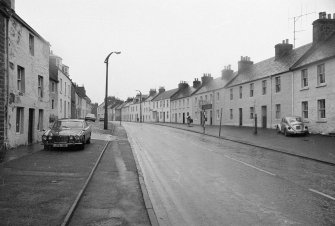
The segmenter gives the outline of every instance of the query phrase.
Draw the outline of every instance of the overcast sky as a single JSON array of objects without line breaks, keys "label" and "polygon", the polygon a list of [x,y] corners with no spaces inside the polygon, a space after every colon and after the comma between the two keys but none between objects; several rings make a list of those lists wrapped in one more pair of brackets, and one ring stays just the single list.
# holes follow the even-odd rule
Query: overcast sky
[{"label": "overcast sky", "polygon": [[296,47],[312,42],[312,22],[318,18],[318,12],[323,11],[331,14],[335,13],[335,0],[233,0],[229,1],[219,0],[55,0],[51,1],[41,0],[16,0],[15,12],[22,18],[43,37],[50,42],[52,51],[57,55],[63,58],[63,63],[70,67],[70,77],[80,85],[84,85],[91,100],[100,103],[104,101],[106,68],[104,61],[107,55],[112,51],[122,51],[120,55],[112,55],[109,60],[109,85],[108,94],[125,99],[129,96],[136,96],[136,90],[141,90],[143,94],[148,93],[149,89],[164,86],[167,90],[176,88],[180,81],[186,81],[191,84],[194,79],[201,77],[203,73],[211,73],[214,78],[220,76],[220,72],[226,65],[231,64],[233,69],[237,70],[237,62],[241,56],[249,56],[255,63],[274,56],[274,45],[287,38],[293,44],[293,17],[303,14],[309,14],[298,19],[296,23]]}]

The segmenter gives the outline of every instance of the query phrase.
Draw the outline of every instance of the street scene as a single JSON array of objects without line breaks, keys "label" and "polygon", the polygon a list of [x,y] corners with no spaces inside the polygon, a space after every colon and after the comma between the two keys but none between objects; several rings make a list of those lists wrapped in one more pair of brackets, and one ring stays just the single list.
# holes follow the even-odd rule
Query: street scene
[{"label": "street scene", "polygon": [[55,1],[33,0],[0,0],[0,226],[23,225],[100,226],[104,225],[141,226],[302,225],[335,226],[335,0],[275,0],[269,1],[243,0],[229,1],[175,0]]}]

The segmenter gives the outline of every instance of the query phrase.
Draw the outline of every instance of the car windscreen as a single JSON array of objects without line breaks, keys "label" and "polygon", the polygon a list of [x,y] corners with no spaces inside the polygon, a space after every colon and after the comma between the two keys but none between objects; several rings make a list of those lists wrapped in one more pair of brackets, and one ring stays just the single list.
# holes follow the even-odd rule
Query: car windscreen
[{"label": "car windscreen", "polygon": [[84,126],[83,122],[79,121],[58,121],[53,125],[53,129],[57,129],[68,128],[80,129],[84,127]]},{"label": "car windscreen", "polygon": [[291,118],[288,118],[288,121],[291,123],[298,122],[302,122],[302,119],[299,117],[295,117]]}]

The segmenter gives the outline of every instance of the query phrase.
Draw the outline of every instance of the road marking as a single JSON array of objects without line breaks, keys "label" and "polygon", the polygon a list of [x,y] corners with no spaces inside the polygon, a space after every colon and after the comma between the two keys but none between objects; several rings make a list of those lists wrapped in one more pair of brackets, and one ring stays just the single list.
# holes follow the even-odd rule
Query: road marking
[{"label": "road marking", "polygon": [[260,171],[268,174],[274,176],[276,176],[276,174],[274,174],[265,170],[259,168],[244,162],[228,156],[226,155],[224,155],[225,157],[235,161],[243,164],[250,167]]},{"label": "road marking", "polygon": [[313,189],[309,189],[309,191],[313,192],[328,198],[335,201],[335,198],[331,196],[326,194]]}]

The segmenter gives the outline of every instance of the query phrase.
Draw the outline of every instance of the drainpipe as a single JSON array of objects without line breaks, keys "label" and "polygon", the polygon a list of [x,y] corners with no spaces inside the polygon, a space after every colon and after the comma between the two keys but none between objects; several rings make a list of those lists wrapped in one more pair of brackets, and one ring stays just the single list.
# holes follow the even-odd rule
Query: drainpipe
[{"label": "drainpipe", "polygon": [[294,74],[292,71],[292,92],[291,97],[292,95],[291,111],[291,115],[294,115]]},{"label": "drainpipe", "polygon": [[273,105],[272,107],[273,92],[273,86],[272,82],[273,76],[270,76],[271,90],[270,94],[271,92],[270,100],[270,121],[271,123],[270,126],[271,124],[270,128],[272,128],[272,109]]},{"label": "drainpipe", "polygon": [[12,14],[12,12],[11,11],[6,19],[6,38],[5,36],[6,44],[6,73],[5,71],[6,77],[6,86],[5,91],[6,89],[5,106],[5,111],[4,134],[4,140],[5,148],[7,148],[8,142],[8,117],[9,93],[9,34],[9,19],[11,18]]}]

